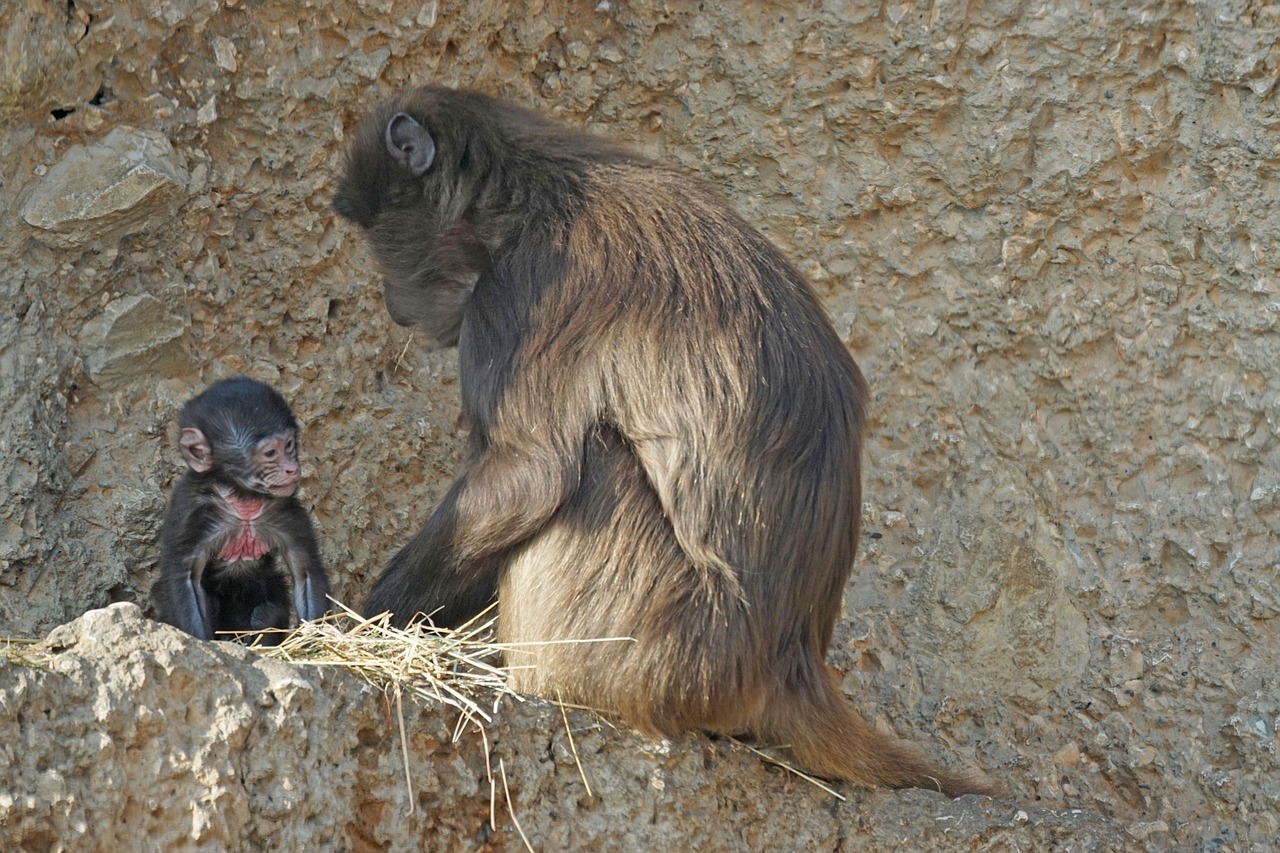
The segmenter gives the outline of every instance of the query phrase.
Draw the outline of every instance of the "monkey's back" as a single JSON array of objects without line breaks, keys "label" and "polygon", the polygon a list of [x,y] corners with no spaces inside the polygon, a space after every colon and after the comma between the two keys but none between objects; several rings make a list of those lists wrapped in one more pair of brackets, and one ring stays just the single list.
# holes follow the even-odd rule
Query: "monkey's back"
[{"label": "monkey's back", "polygon": [[[580,301],[572,318],[609,317],[608,332],[583,350],[601,352],[608,412],[634,440],[689,436],[683,457],[672,463],[686,482],[682,503],[708,492],[722,519],[726,500],[741,523],[735,530],[707,531],[725,541],[739,540],[744,564],[774,573],[797,561],[822,560],[821,551],[830,549],[846,570],[853,557],[845,545],[860,508],[856,497],[866,386],[863,378],[807,281],[765,237],[739,217],[718,191],[683,173],[647,164],[621,164],[593,168],[586,183],[586,206],[592,215],[576,217],[569,233],[565,295]],[[771,550],[804,532],[809,557]],[[563,346],[574,336],[574,323],[549,333]]]}]

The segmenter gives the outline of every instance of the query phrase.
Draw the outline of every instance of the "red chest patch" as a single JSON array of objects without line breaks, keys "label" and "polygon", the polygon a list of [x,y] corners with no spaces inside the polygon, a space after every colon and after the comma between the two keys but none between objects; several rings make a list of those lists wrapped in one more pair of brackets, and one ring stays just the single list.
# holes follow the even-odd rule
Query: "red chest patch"
[{"label": "red chest patch", "polygon": [[261,515],[265,508],[265,500],[253,498],[240,498],[233,496],[226,496],[226,504],[235,514],[241,523],[239,533],[219,551],[218,556],[221,560],[228,562],[259,559],[270,552],[270,546],[257,536],[254,523]]}]

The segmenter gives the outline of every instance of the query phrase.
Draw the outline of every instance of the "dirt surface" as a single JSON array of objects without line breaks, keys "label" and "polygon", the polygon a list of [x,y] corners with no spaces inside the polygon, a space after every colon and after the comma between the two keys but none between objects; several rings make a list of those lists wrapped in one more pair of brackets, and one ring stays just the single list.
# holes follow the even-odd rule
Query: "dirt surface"
[{"label": "dirt surface", "polygon": [[[539,700],[503,700],[481,734],[444,706],[394,701],[338,669],[283,664],[229,643],[205,643],[143,618],[136,606],[121,602],[53,630],[30,666],[0,663],[0,836],[7,850],[44,850],[365,851],[528,850],[551,851],[692,850],[696,851],[949,850],[1126,850],[1132,843],[1120,827],[1084,810],[1037,808],[975,796],[952,801],[937,792],[852,789],[844,802],[765,763],[740,744],[693,735],[670,741],[649,741],[578,711],[565,711]],[[403,710],[408,749],[401,751],[399,706]]]},{"label": "dirt surface", "polygon": [[[366,249],[328,207],[344,133],[373,102],[405,85],[440,81],[506,95],[710,179],[811,277],[872,385],[874,404],[866,455],[864,540],[830,661],[867,717],[956,764],[971,764],[1008,783],[1020,808],[1079,809],[1124,828],[1138,849],[1266,850],[1280,835],[1276,730],[1280,714],[1280,262],[1277,8],[1263,4],[1106,4],[1076,8],[1016,4],[535,2],[520,9],[500,2],[182,2],[0,0],[0,483],[0,634],[34,636],[111,601],[148,603],[166,491],[180,471],[173,422],[178,406],[212,379],[243,372],[279,386],[304,424],[304,501],[312,508],[337,594],[358,605],[387,557],[415,531],[450,481],[459,448],[454,353],[431,351],[387,319]],[[791,812],[773,809],[788,781],[763,770],[731,784],[720,766],[654,846],[721,829],[712,849],[752,849],[751,837],[721,821],[727,808],[767,810],[785,826]],[[892,829],[894,809],[979,814],[924,794],[875,794],[834,810],[833,839]],[[113,761],[110,747],[27,717],[28,737]],[[4,797],[56,795],[39,780],[5,774],[19,790],[0,794],[0,836],[9,824]],[[609,760],[635,753],[639,739],[607,731]],[[1045,849],[1028,838],[976,843],[977,849]],[[558,809],[535,795],[525,827]],[[670,744],[701,762],[707,741]],[[341,729],[319,703],[311,725]],[[20,688],[0,676],[0,708]],[[281,821],[248,799],[245,815]]]}]

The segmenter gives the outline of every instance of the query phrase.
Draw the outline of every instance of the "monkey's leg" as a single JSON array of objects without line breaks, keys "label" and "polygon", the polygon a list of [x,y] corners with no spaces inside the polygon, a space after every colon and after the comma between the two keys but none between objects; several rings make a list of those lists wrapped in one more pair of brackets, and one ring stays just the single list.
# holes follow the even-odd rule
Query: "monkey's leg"
[{"label": "monkey's leg", "polygon": [[259,632],[260,643],[269,646],[278,645],[284,638],[282,631],[287,631],[291,626],[290,601],[289,586],[284,577],[276,571],[270,571],[258,578],[248,602],[250,608],[247,619],[248,627],[254,632]]},{"label": "monkey's leg", "polygon": [[981,779],[940,769],[909,748],[869,726],[845,700],[829,677],[821,656],[830,613],[809,621],[791,614],[779,622],[777,601],[748,607],[722,573],[693,564],[666,519],[663,506],[637,458],[620,438],[589,439],[580,490],[550,522],[513,553],[500,592],[500,641],[521,644],[508,654],[514,688],[615,713],[635,727],[651,734],[673,735],[691,728],[756,736],[769,745],[788,744],[798,764],[822,776],[874,785],[927,787],[954,795],[989,791]]},{"label": "monkey's leg", "polygon": [[767,692],[762,663],[768,656],[735,587],[715,571],[707,572],[691,564],[665,519],[662,506],[630,448],[613,429],[605,428],[586,440],[586,456],[579,490],[544,528],[513,552],[499,594],[499,629],[501,641],[525,644],[507,654],[515,689],[570,701],[618,714],[634,727],[651,734],[672,735],[694,727],[741,732],[748,721],[762,711]]},{"label": "monkey's leg", "polygon": [[265,600],[254,607],[249,617],[250,627],[256,632],[260,632],[260,644],[268,646],[278,645],[282,641],[284,636],[279,630],[288,630],[290,622],[289,610],[287,605],[273,600]]},{"label": "monkey's leg", "polygon": [[546,523],[576,485],[581,460],[571,441],[532,445],[525,443],[518,445],[490,444],[454,484],[422,530],[391,560],[365,605],[364,612],[371,616],[390,610],[395,624],[404,624],[417,613],[427,614],[440,625],[458,625],[489,604],[495,594],[504,552],[529,537]]},{"label": "monkey's leg", "polygon": [[256,605],[250,613],[249,622],[251,629],[258,631],[274,628],[282,628],[287,629],[289,625],[289,609],[279,601],[265,600]]},{"label": "monkey's leg", "polygon": [[[993,793],[995,789],[974,774],[946,771],[911,748],[867,724],[836,687],[815,649],[776,648],[762,640],[761,627],[728,589],[716,590],[715,577],[706,578],[684,556],[673,536],[656,526],[636,523],[639,517],[626,500],[613,511],[596,514],[567,510],[517,551],[503,579],[499,602],[500,642],[520,644],[507,653],[514,689],[614,713],[647,734],[670,736],[692,729],[753,736],[767,746],[787,745],[794,763],[818,776],[868,785],[927,788],[948,794]],[[607,502],[603,489],[594,496]]]}]

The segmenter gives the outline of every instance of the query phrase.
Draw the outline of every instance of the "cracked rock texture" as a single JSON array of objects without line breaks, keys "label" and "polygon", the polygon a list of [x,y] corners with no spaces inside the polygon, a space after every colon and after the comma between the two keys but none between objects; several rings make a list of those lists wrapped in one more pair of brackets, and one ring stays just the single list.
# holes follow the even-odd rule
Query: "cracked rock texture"
[{"label": "cracked rock texture", "polygon": [[1054,811],[975,797],[955,802],[930,792],[854,791],[844,803],[763,763],[743,746],[696,736],[656,743],[603,726],[588,713],[569,712],[572,748],[560,708],[538,701],[504,706],[484,736],[470,728],[454,743],[455,711],[404,704],[412,794],[408,786],[393,703],[365,684],[336,670],[279,663],[230,643],[204,643],[143,618],[136,605],[121,603],[86,615],[48,635],[38,667],[0,664],[0,833],[10,850],[388,850],[392,851],[522,849],[521,829],[537,850],[780,850],[897,849],[944,850],[957,843],[988,849],[1049,849],[1064,841],[1085,849],[1122,849],[1123,834],[1099,817],[1077,810]]},{"label": "cracked rock texture", "polygon": [[[431,81],[478,87],[534,106],[713,180],[813,281],[874,389],[865,471],[865,537],[831,655],[849,695],[876,724],[1008,783],[1014,805],[910,793],[858,792],[842,806],[733,746],[697,738],[656,745],[607,729],[584,734],[601,789],[590,803],[564,753],[559,717],[534,704],[500,714],[493,750],[506,760],[517,816],[539,849],[704,846],[699,849],[1042,849],[1267,850],[1280,836],[1280,546],[1280,97],[1279,8],[1263,3],[622,2],[106,0],[0,0],[0,634],[36,636],[111,601],[148,605],[166,491],[179,471],[172,421],[180,404],[210,380],[242,372],[278,385],[304,423],[304,486],[338,596],[358,605],[386,558],[414,532],[450,481],[459,449],[454,353],[429,351],[386,317],[367,251],[328,208],[343,134],[373,102],[402,86]],[[341,676],[267,663],[240,649],[190,642],[121,608],[96,613],[55,635],[52,669],[0,668],[0,839],[6,849],[85,849],[146,836],[156,848],[518,848],[509,818],[485,831],[489,797],[481,744],[451,742],[439,709],[409,709],[417,811],[409,816],[398,747],[381,699]]]}]

